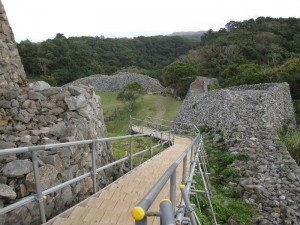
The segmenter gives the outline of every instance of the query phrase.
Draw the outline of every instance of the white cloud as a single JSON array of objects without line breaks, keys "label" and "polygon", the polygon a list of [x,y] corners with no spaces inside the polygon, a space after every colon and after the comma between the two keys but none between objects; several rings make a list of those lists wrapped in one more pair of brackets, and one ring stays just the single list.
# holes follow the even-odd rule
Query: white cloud
[{"label": "white cloud", "polygon": [[231,20],[243,20],[260,16],[283,17],[300,17],[300,0],[226,0],[212,0],[208,1],[194,0],[107,0],[85,0],[85,1],[73,0],[2,0],[7,13],[17,41],[27,38],[33,41],[39,41],[54,37],[56,33],[63,33],[67,36],[97,35],[101,35],[114,37],[144,35],[165,34],[175,31],[204,30],[212,29],[217,30],[222,27]]}]

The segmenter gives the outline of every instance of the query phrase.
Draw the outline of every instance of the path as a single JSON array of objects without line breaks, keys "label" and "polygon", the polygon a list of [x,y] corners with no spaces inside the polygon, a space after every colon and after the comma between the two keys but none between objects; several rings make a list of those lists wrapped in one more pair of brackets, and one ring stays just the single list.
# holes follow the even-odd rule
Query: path
[{"label": "path", "polygon": [[[61,224],[68,225],[117,225],[133,225],[135,222],[130,213],[132,208],[140,201],[167,169],[183,152],[192,141],[186,137],[174,136],[175,144],[128,173],[117,180],[105,188],[63,213],[49,221],[45,224],[57,225]],[[168,182],[153,204],[149,211],[159,211],[159,204],[162,199],[169,198],[169,182]],[[176,180],[178,188],[181,181],[182,173],[182,164],[180,164],[177,169],[177,176]],[[148,224],[159,225],[159,218],[155,217],[148,217]],[[177,191],[179,197],[179,187]]]}]

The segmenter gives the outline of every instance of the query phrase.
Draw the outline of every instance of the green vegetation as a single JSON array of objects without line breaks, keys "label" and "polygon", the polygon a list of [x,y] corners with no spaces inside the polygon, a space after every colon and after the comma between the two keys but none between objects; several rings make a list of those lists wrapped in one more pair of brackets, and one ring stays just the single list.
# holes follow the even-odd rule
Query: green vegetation
[{"label": "green vegetation", "polygon": [[[130,151],[130,138],[126,139],[123,139],[115,141],[112,141],[113,150],[114,156],[118,159],[124,158],[124,157],[129,155]],[[150,137],[140,137],[136,138],[133,138],[133,153],[136,153],[146,149],[146,148],[150,148]],[[150,158],[150,152],[148,152],[135,157],[134,156],[133,162],[134,166],[140,165],[141,163]],[[153,149],[152,154],[154,155],[160,152],[160,147],[158,147]],[[157,140],[152,140],[152,146],[154,146],[158,144]]]},{"label": "green vegetation", "polygon": [[[179,109],[182,102],[176,100],[170,96],[154,95],[144,95],[140,97],[136,100],[136,105],[130,113],[126,106],[121,102],[117,100],[119,94],[116,92],[101,92],[97,94],[100,95],[107,127],[108,135],[112,137],[117,136],[128,135],[129,129],[129,116],[131,115],[138,118],[146,118],[147,116],[154,117],[162,117],[169,120],[173,119],[176,115]],[[120,139],[122,140],[112,141],[111,143],[113,147],[113,153],[117,160],[128,155],[130,150],[130,139]],[[139,137],[137,138],[133,138],[133,152],[135,153],[150,147],[150,137]],[[150,153],[148,152],[145,154],[143,154],[134,158],[133,162],[134,166],[138,165],[142,162],[150,158]],[[153,149],[153,155],[157,154],[160,151],[160,147]],[[153,139],[152,142],[152,146],[156,145],[159,143]],[[164,149],[167,146],[163,146]]]},{"label": "green vegetation", "polygon": [[293,102],[295,114],[297,124],[299,125],[300,123],[300,100],[294,100]]},{"label": "green vegetation", "polygon": [[180,57],[179,60],[184,63],[193,65],[197,69],[197,73],[202,76],[219,78],[221,86],[225,87],[244,84],[251,84],[267,82],[288,82],[291,88],[291,93],[294,99],[300,99],[300,18],[281,18],[259,17],[255,19],[246,20],[242,22],[232,21],[226,24],[225,28],[221,29],[217,32],[210,30],[201,37],[201,45],[197,50],[192,50],[187,54]]},{"label": "green vegetation", "polygon": [[192,65],[179,62],[176,61],[163,69],[162,77],[164,85],[170,87],[174,89],[176,95],[181,97],[184,98],[189,88],[190,83],[194,81],[196,77],[197,73],[195,68]]},{"label": "green vegetation", "polygon": [[176,115],[182,103],[182,101],[175,100],[175,99],[168,95],[165,96],[161,95],[152,95],[144,94],[141,98],[137,99],[136,105],[130,113],[121,102],[117,100],[118,93],[112,92],[101,92],[97,94],[100,95],[102,102],[107,129],[110,136],[112,136],[128,134],[129,122],[129,116],[131,115],[137,118],[144,118],[148,117],[161,118],[168,120],[172,120]]},{"label": "green vegetation", "polygon": [[22,41],[18,46],[25,70],[30,80],[41,79],[53,85],[61,85],[82,77],[94,74],[111,74],[121,71],[127,71],[145,74],[159,79],[165,85],[169,85],[174,88],[177,96],[184,97],[190,84],[196,76],[214,77],[219,79],[221,87],[245,84],[253,84],[265,82],[289,82],[293,99],[300,99],[300,18],[281,18],[259,17],[240,22],[236,21],[231,21],[223,28],[216,32],[209,30],[201,36],[201,43],[198,36],[195,40],[177,36],[162,36],[127,38],[120,38],[116,39],[100,37],[73,37],[67,38],[62,34],[57,34],[55,38],[39,43],[33,43],[29,41]]},{"label": "green vegetation", "polygon": [[33,43],[28,40],[21,42],[18,46],[19,51],[26,73],[30,79],[41,79],[46,81],[53,85],[59,86],[80,78],[93,74],[112,74],[118,71],[135,68],[135,72],[141,72],[152,76],[156,76],[158,71],[175,60],[179,56],[188,52],[187,51],[196,46],[199,42],[176,36],[171,36],[137,37],[132,39],[124,38],[84,37],[73,37],[67,38],[62,34],[57,34],[54,39],[49,39],[40,43]]},{"label": "green vegetation", "polygon": [[[240,171],[230,166],[231,163],[236,160],[247,161],[249,157],[246,153],[241,153],[234,155],[230,155],[224,147],[213,147],[213,136],[215,132],[206,127],[199,129],[203,132],[205,132],[205,147],[208,154],[208,159],[210,163],[210,181],[212,189],[212,203],[216,213],[218,224],[228,224],[228,219],[236,222],[231,224],[243,224],[248,225],[252,224],[250,219],[256,212],[254,208],[242,201],[240,192],[233,188],[227,186],[229,182],[234,183],[239,183]],[[196,207],[196,213],[202,224],[211,224],[212,218],[207,198],[202,195],[204,194],[197,194],[198,196],[201,211]],[[196,188],[202,190],[204,189],[200,177],[196,177]],[[193,201],[197,206],[197,202],[195,197],[193,197]]]},{"label": "green vegetation", "polygon": [[136,105],[136,103],[137,99],[141,97],[141,96],[144,92],[143,88],[140,84],[136,82],[131,82],[133,83],[129,83],[123,87],[121,91],[118,94],[117,99],[125,103],[127,109],[131,112]]},{"label": "green vegetation", "polygon": [[295,160],[298,165],[300,165],[300,127],[294,128],[293,128],[290,126],[285,126],[281,132],[280,131],[279,136],[282,142],[284,143],[291,155]]}]

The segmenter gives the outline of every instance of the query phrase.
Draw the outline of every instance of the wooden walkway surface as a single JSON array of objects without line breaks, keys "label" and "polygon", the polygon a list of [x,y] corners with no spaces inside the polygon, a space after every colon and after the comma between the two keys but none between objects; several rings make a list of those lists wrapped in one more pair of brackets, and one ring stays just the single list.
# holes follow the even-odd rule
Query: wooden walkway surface
[{"label": "wooden walkway surface", "polygon": [[[131,216],[131,209],[140,201],[166,170],[183,152],[192,141],[186,137],[175,136],[175,144],[131,171],[114,182],[105,188],[96,193],[82,202],[63,213],[50,220],[45,224],[57,225],[61,224],[68,225],[92,225],[96,224],[101,225],[131,225],[135,224],[134,220]],[[162,199],[169,198],[169,182],[168,182],[151,207],[149,211],[159,211],[159,204]],[[182,164],[177,167],[177,177],[176,181],[178,187],[181,181],[182,175]],[[159,218],[155,217],[148,217],[148,224],[159,225]],[[179,199],[180,190],[177,187],[177,194]],[[150,130],[144,130],[145,134]]]}]

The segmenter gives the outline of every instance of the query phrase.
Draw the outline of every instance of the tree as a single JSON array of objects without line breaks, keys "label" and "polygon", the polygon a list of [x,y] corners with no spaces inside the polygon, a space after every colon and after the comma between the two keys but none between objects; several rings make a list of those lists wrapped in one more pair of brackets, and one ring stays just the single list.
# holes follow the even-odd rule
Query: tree
[{"label": "tree", "polygon": [[175,95],[184,98],[188,90],[190,83],[194,81],[196,76],[197,72],[194,66],[193,65],[180,62],[176,61],[163,69],[163,75],[162,73],[163,82],[165,85],[175,89]]},{"label": "tree", "polygon": [[140,84],[136,82],[132,82],[125,85],[119,93],[117,97],[117,99],[124,102],[129,111],[132,111],[136,103],[136,101],[144,92],[143,88]]}]

